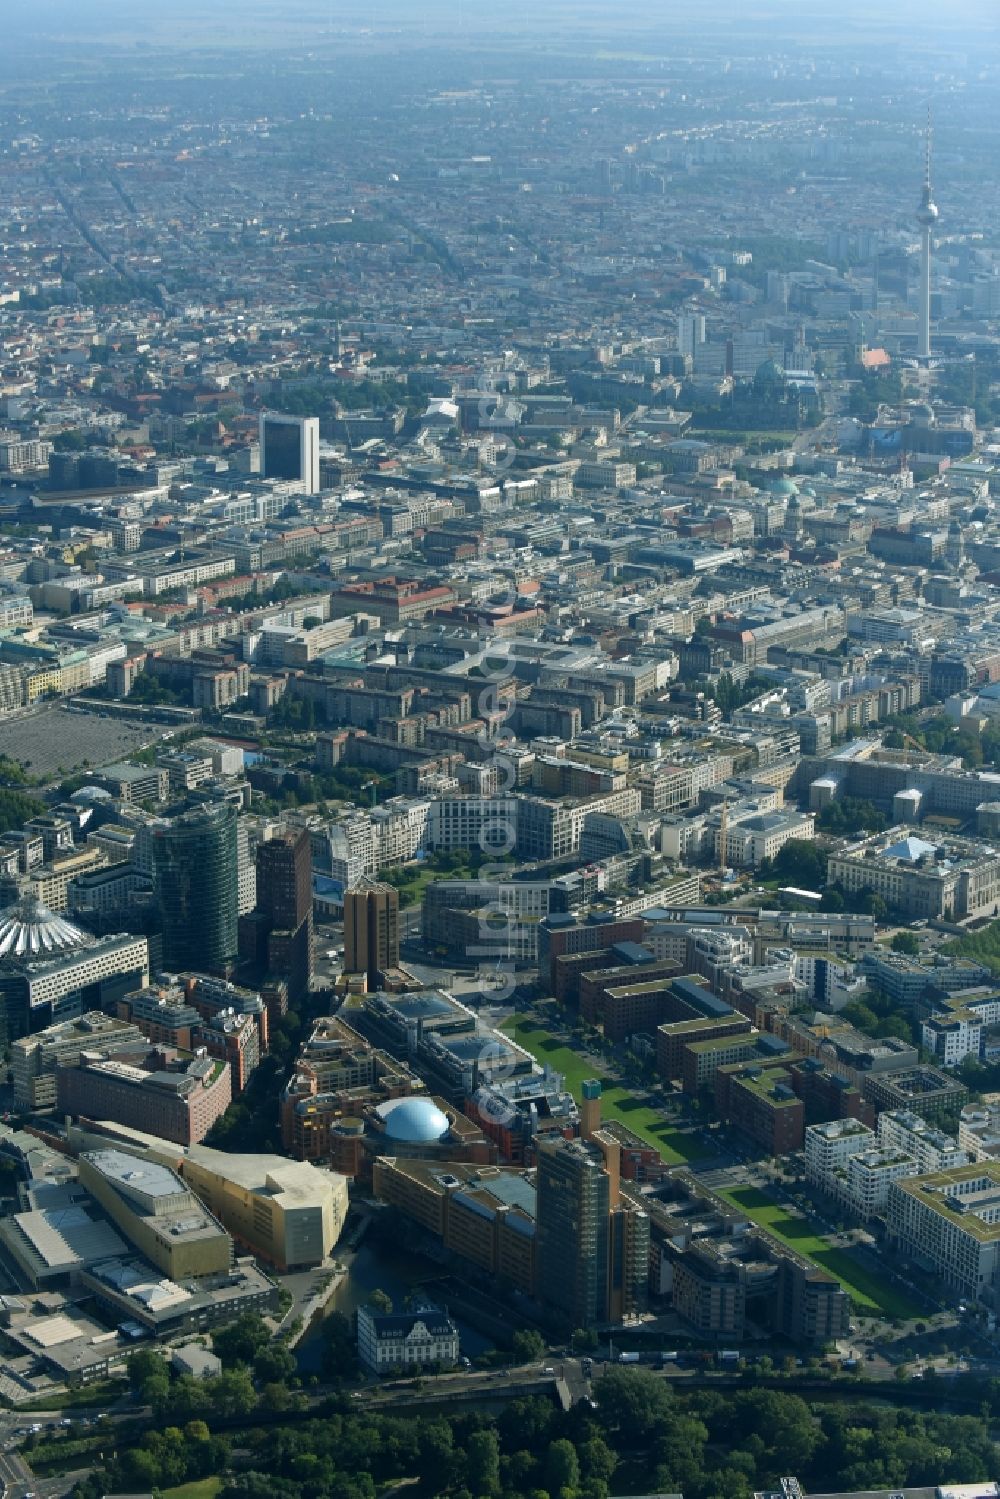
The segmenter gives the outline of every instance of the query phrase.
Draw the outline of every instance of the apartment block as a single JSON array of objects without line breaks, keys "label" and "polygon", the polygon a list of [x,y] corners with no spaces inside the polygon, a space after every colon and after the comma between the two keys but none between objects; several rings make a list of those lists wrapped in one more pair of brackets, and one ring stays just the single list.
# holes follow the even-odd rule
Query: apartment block
[{"label": "apartment block", "polygon": [[877,1137],[874,1131],[856,1119],[842,1118],[809,1125],[804,1131],[804,1155],[806,1175],[809,1180],[831,1195],[842,1197],[846,1195],[848,1165],[853,1156],[875,1148]]},{"label": "apartment block", "polygon": [[938,1275],[957,1295],[997,1308],[1000,1295],[1000,1163],[992,1161],[892,1182],[888,1194],[886,1217],[891,1244],[900,1255],[929,1261]]}]

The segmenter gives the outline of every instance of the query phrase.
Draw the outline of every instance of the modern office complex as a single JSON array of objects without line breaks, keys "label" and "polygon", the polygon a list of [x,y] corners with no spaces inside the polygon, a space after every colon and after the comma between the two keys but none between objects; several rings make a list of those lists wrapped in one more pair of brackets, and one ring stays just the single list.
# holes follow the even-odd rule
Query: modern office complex
[{"label": "modern office complex", "polygon": [[895,1182],[889,1187],[886,1215],[890,1238],[899,1253],[931,1264],[937,1274],[960,1295],[995,1308],[1000,1297],[1000,1162],[988,1161]]},{"label": "modern office complex", "polygon": [[237,812],[230,802],[195,807],[154,825],[151,836],[155,893],[162,920],[164,965],[168,970],[194,969],[227,976],[235,964],[238,946],[238,877]]},{"label": "modern office complex", "polygon": [[536,1189],[529,1172],[462,1163],[453,1158],[440,1162],[387,1155],[374,1161],[373,1190],[378,1200],[399,1210],[437,1240],[447,1250],[474,1265],[485,1276],[512,1285],[527,1296],[536,1294]]},{"label": "modern office complex", "polygon": [[270,479],[299,481],[302,493],[309,495],[318,493],[320,487],[319,476],[319,418],[303,418],[265,411],[261,413],[259,425],[261,476]]},{"label": "modern office complex", "polygon": [[293,1003],[307,991],[313,967],[311,848],[309,834],[304,828],[280,833],[259,843],[256,854],[256,909],[239,918],[239,951],[241,964],[254,981],[262,982],[281,977],[287,984],[288,1000]]},{"label": "modern office complex", "polygon": [[235,1154],[193,1145],[179,1162],[179,1170],[185,1183],[228,1230],[238,1244],[282,1271],[301,1269],[322,1263],[337,1245],[347,1215],[348,1191],[346,1178],[331,1171],[323,1171],[308,1163],[268,1154]]},{"label": "modern office complex", "polygon": [[70,1141],[82,1161],[91,1154],[112,1154],[130,1161],[139,1182],[147,1172],[166,1174],[182,1186],[203,1217],[207,1214],[242,1252],[255,1256],[281,1272],[321,1265],[334,1250],[344,1227],[348,1204],[346,1179],[337,1173],[271,1154],[218,1151],[199,1144],[184,1145],[136,1127],[103,1119],[70,1126]]},{"label": "modern office complex", "polygon": [[266,1051],[269,1034],[267,1012],[259,995],[221,980],[197,975],[183,975],[181,984],[150,987],[128,993],[116,1003],[119,1019],[132,1021],[146,1040],[186,1051],[204,1050],[208,1055],[229,1063],[234,1096],[242,1092]]},{"label": "modern office complex", "polygon": [[8,1040],[45,1028],[53,1022],[80,1016],[87,1010],[111,1008],[118,995],[148,981],[148,949],[146,937],[123,934],[94,937],[29,896],[0,916],[0,1018]]},{"label": "modern office complex", "polygon": [[211,1216],[175,1172],[159,1162],[138,1159],[133,1155],[115,1148],[87,1151],[79,1155],[80,1182],[145,1258],[172,1279],[228,1271],[232,1260],[232,1240],[217,1220]]},{"label": "modern office complex", "polygon": [[143,1032],[137,1025],[96,1012],[89,1012],[81,1017],[59,1023],[35,1034],[17,1039],[11,1046],[10,1055],[16,1107],[24,1110],[50,1108],[56,1103],[56,1073],[62,1067],[78,1064],[82,1051],[100,1049],[107,1057],[119,1052],[134,1052],[145,1044]]},{"label": "modern office complex", "polygon": [[370,987],[377,987],[383,974],[399,965],[399,894],[393,886],[373,880],[364,879],[344,893],[345,973],[366,973]]},{"label": "modern office complex", "polygon": [[60,1111],[80,1118],[116,1121],[134,1129],[147,1129],[164,1139],[186,1144],[201,1141],[232,1100],[229,1063],[201,1054],[193,1057],[143,1045],[143,1050],[110,1059],[98,1052],[82,1053],[78,1065],[58,1069],[55,1098]]}]

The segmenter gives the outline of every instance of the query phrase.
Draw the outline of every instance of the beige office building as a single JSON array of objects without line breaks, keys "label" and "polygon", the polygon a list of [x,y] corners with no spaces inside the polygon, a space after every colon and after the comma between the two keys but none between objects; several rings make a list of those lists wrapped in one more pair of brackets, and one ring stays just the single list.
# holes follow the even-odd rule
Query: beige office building
[{"label": "beige office building", "polygon": [[186,1183],[227,1228],[239,1244],[283,1271],[317,1265],[330,1255],[342,1232],[348,1208],[347,1178],[303,1161],[292,1161],[276,1155],[237,1155],[192,1145],[179,1167]]},{"label": "beige office building", "polygon": [[41,1109],[54,1107],[56,1102],[56,1075],[59,1068],[78,1064],[81,1051],[99,1050],[110,1057],[118,1052],[137,1051],[145,1046],[145,1036],[137,1026],[93,1010],[82,1016],[59,1023],[34,1034],[16,1039],[11,1045],[10,1056],[16,1106],[20,1109]]},{"label": "beige office building", "polygon": [[227,1271],[233,1260],[232,1238],[195,1197],[173,1169],[153,1159],[140,1159],[119,1148],[88,1150],[79,1156],[80,1182],[145,1258],[173,1281]]}]

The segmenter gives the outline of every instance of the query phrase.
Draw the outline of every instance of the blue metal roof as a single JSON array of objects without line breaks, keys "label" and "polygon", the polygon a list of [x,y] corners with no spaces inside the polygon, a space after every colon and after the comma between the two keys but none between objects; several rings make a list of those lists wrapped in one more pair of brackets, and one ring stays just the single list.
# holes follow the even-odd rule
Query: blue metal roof
[{"label": "blue metal roof", "polygon": [[733,1013],[733,1007],[702,985],[687,977],[682,977],[671,980],[671,989],[699,1013],[707,1017],[719,1018]]},{"label": "blue metal roof", "polygon": [[649,949],[631,941],[624,941],[613,945],[611,949],[612,953],[621,958],[624,963],[635,965],[648,963],[653,961],[653,954]]}]

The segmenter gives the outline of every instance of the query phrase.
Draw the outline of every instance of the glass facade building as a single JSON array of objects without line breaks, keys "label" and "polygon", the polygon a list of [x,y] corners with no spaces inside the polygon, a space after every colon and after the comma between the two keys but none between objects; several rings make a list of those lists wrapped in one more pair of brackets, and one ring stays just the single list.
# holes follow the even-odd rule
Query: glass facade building
[{"label": "glass facade building", "polygon": [[238,898],[237,810],[230,802],[195,808],[169,819],[153,830],[152,841],[155,890],[162,922],[163,964],[170,971],[190,970],[225,975],[231,973],[237,956]]}]

